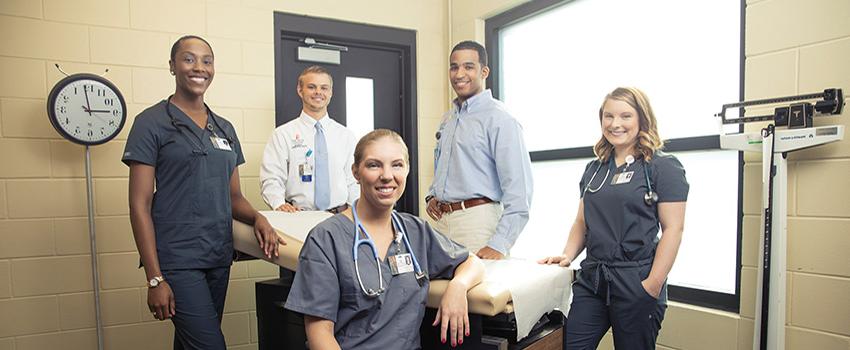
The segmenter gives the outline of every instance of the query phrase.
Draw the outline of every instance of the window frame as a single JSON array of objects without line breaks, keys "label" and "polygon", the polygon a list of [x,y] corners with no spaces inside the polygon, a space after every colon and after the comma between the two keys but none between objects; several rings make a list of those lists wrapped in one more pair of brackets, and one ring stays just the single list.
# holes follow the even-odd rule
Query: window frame
[{"label": "window frame", "polygon": [[[743,167],[744,163],[743,152],[738,152],[738,180],[736,260],[735,293],[731,294],[673,285],[668,285],[668,300],[738,313],[740,309],[740,305],[743,211]],[[487,85],[498,100],[501,96],[500,66],[501,50],[500,31],[509,26],[569,3],[575,0],[532,0],[485,20],[485,45],[488,53],[491,72],[487,80]],[[666,140],[665,151],[670,152],[709,150],[720,150],[719,135],[710,135],[670,139]],[[528,152],[532,162],[594,157],[592,146],[577,147]],[[740,0],[740,28],[739,100],[744,100],[745,44],[745,21],[746,0]],[[739,131],[744,131],[742,125]]]}]

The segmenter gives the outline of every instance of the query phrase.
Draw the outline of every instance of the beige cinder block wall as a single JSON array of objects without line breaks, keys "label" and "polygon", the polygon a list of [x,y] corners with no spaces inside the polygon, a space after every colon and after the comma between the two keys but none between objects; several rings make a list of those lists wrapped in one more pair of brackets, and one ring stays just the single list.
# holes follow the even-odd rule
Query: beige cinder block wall
[{"label": "beige cinder block wall", "polygon": [[[788,298],[786,336],[786,349],[850,349],[850,231],[850,207],[846,200],[850,195],[850,135],[842,142],[791,154],[789,163],[788,278]],[[850,94],[850,0],[749,0],[746,6],[746,62],[745,93],[747,99],[753,99],[816,92],[828,87],[840,87]],[[660,349],[752,349],[754,309],[761,189],[761,159],[759,154],[746,154],[744,193],[744,225],[741,312],[734,314],[671,302],[658,342]],[[466,39],[484,40],[484,20],[528,0],[449,0],[451,29],[449,47],[458,41]],[[817,119],[815,125],[841,124],[850,127],[850,115],[846,112],[842,116]],[[613,348],[609,332],[599,349]]]},{"label": "beige cinder block wall", "polygon": [[[107,349],[170,349],[172,327],[169,322],[154,321],[147,311],[143,272],[137,268],[138,258],[129,225],[127,203],[127,168],[119,161],[133,115],[172,93],[175,86],[166,66],[171,42],[187,32],[207,37],[215,50],[217,74],[206,98],[212,108],[235,124],[247,161],[240,169],[243,190],[255,206],[264,207],[259,195],[258,168],[261,152],[274,124],[274,93],[273,10],[417,30],[418,115],[438,117],[446,105],[448,88],[445,82],[447,29],[445,0],[294,1],[114,0],[1,0],[0,5],[0,227],[0,350],[63,349],[95,349],[95,338],[82,148],[61,139],[47,121],[45,103],[50,88],[63,76],[52,66],[58,62],[67,73],[88,72],[101,73],[109,67],[108,77],[119,87],[126,99],[131,119],[118,139],[92,149],[103,316]],[[233,266],[223,327],[230,349],[256,349],[254,282],[276,276],[277,268],[264,262],[242,262]],[[426,151],[419,164],[424,174],[433,174],[432,158]],[[420,138],[433,147],[433,126],[425,122]],[[421,186],[426,190],[431,176],[423,176]]]}]

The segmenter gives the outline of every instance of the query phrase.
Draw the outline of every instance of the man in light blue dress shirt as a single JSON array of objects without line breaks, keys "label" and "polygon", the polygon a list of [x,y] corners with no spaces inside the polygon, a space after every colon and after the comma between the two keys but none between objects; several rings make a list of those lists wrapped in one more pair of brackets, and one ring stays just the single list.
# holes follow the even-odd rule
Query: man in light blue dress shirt
[{"label": "man in light blue dress shirt", "polygon": [[450,58],[449,79],[457,95],[452,108],[443,118],[436,136],[435,161],[435,175],[426,200],[431,226],[461,244],[483,259],[500,259],[508,255],[511,248],[528,221],[533,189],[529,154],[525,146],[521,125],[509,113],[502,102],[494,99],[490,91],[484,89],[484,82],[489,74],[486,51],[478,42],[464,40],[453,48]]}]

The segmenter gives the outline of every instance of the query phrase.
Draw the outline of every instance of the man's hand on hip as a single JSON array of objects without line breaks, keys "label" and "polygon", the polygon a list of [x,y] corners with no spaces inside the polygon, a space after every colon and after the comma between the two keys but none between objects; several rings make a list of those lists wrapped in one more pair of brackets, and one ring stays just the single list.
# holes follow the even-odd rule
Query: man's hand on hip
[{"label": "man's hand on hip", "polygon": [[432,219],[436,221],[439,220],[442,216],[442,214],[439,209],[439,204],[438,200],[434,197],[435,198],[432,198],[428,201],[426,210],[428,214]]}]

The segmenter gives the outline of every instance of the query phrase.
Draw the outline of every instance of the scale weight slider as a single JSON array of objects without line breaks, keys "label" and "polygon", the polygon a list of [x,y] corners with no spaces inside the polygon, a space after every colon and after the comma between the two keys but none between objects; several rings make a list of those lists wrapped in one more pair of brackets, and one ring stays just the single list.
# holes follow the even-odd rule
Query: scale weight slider
[{"label": "scale weight slider", "polygon": [[789,106],[788,124],[789,128],[805,128],[813,126],[812,115],[813,117],[813,108],[812,104],[803,102],[805,103],[796,103]]}]

